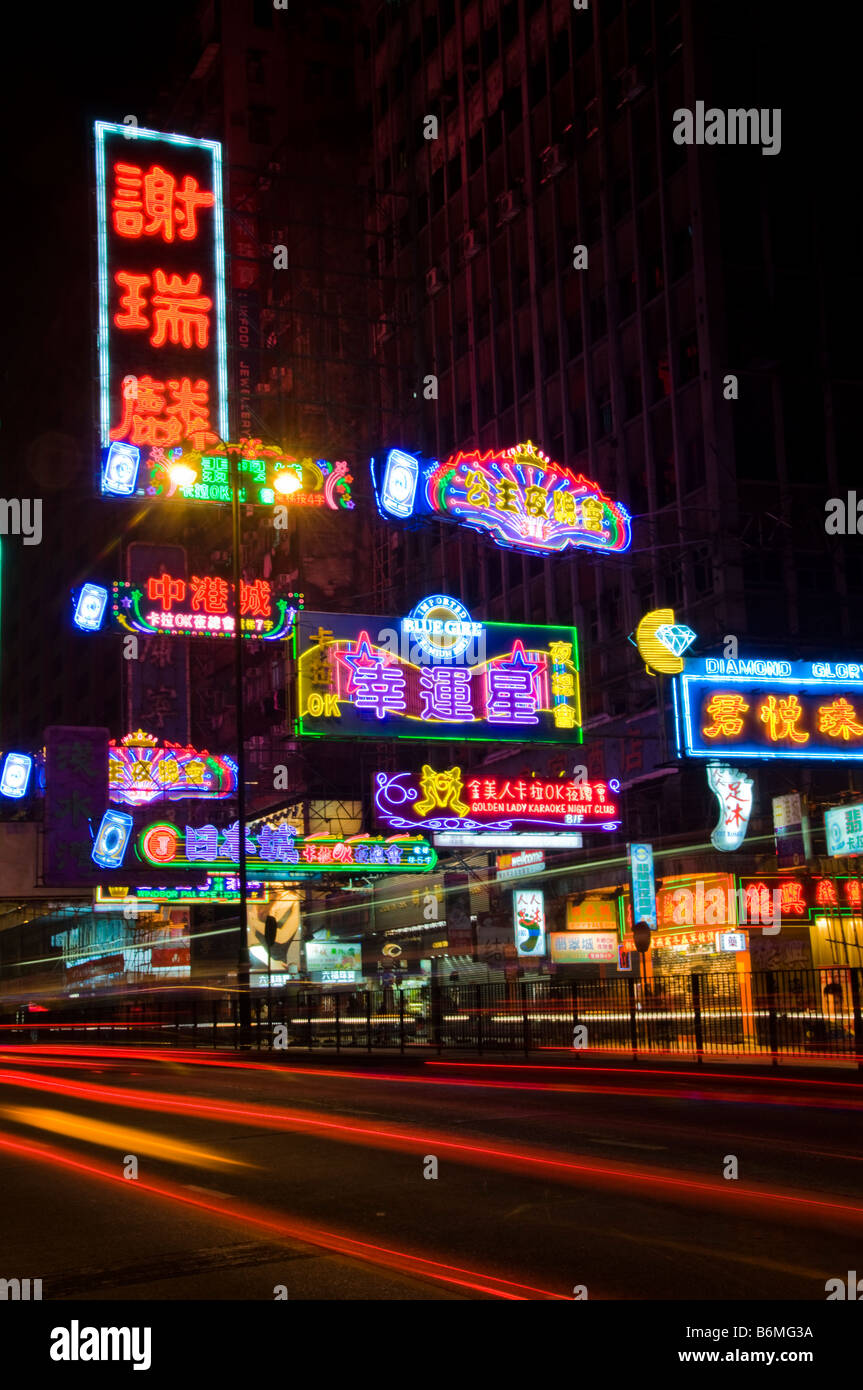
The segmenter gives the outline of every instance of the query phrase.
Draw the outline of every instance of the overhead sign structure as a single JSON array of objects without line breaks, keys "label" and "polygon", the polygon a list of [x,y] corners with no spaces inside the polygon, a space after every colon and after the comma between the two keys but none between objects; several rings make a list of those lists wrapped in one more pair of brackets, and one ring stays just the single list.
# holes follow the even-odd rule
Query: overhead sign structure
[{"label": "overhead sign structure", "polygon": [[465,741],[582,742],[577,633],[573,627],[474,622],[462,604],[448,595],[431,595],[402,620],[363,615],[303,612],[298,619],[294,650],[298,674],[297,733],[308,736],[433,739]]},{"label": "overhead sign structure", "polygon": [[[338,512],[353,510],[352,479],[347,462],[343,460],[332,462],[322,458],[300,457],[281,449],[266,445],[259,439],[249,438],[237,442],[242,454],[238,464],[240,478],[239,497],[241,503],[268,505],[287,503],[292,510],[315,508]],[[225,446],[218,444],[203,452],[178,445],[172,448],[158,447],[143,451],[134,492],[125,494],[139,498],[230,504],[233,496],[232,463]]]},{"label": "overhead sign structure", "polygon": [[657,930],[657,915],[653,852],[651,844],[631,843],[629,847],[632,893],[632,911],[634,923],[647,923],[652,930]]},{"label": "overhead sign structure", "polygon": [[513,894],[513,903],[516,949],[518,956],[542,957],[546,955],[546,924],[544,894],[543,890],[515,890]]},{"label": "overhead sign structure", "polygon": [[579,829],[616,830],[620,825],[618,806],[613,798],[620,786],[600,782],[550,781],[522,778],[505,780],[493,776],[468,774],[456,765],[440,771],[425,763],[419,772],[377,773],[375,779],[375,809],[378,820],[393,829],[419,831],[501,831]]},{"label": "overhead sign structure", "polygon": [[140,730],[125,736],[119,744],[112,740],[109,746],[109,800],[138,807],[162,799],[224,799],[236,793],[238,770],[235,760],[225,755],[216,755],[168,741],[161,743],[153,736]]},{"label": "overhead sign structure", "polygon": [[825,813],[825,826],[828,854],[832,856],[853,855],[863,853],[863,802],[829,809]]},{"label": "overhead sign structure", "polygon": [[435,832],[433,837],[435,845],[440,848],[465,848],[469,847],[489,850],[541,848],[551,850],[583,848],[583,837],[581,833],[565,831],[537,832],[516,832],[487,831],[483,832]]},{"label": "overhead sign structure", "polygon": [[428,460],[396,448],[372,461],[372,476],[379,510],[384,519],[402,521],[422,515],[447,519],[489,534],[499,546],[542,554],[559,553],[577,547],[613,553],[625,551],[631,543],[630,515],[622,505],[606,496],[597,484],[553,461],[529,441],[501,450],[458,452],[444,461]]},{"label": "overhead sign structure", "polygon": [[99,121],[95,123],[99,308],[98,337],[103,494],[118,497],[135,495],[142,468],[146,480],[151,453],[185,444],[202,452],[228,437],[225,259],[221,143]]},{"label": "overhead sign structure", "polygon": [[[277,881],[291,878],[297,874],[342,872],[381,873],[428,871],[435,867],[437,856],[432,846],[421,837],[404,835],[387,838],[364,836],[346,838],[327,836],[304,837],[297,834],[296,826],[284,822],[246,831],[246,851],[250,873],[256,879]],[[213,873],[225,873],[226,861],[239,863],[239,822],[222,827],[209,824],[197,827],[185,826],[184,830],[169,822],[157,822],[141,830],[135,838],[138,859],[156,868],[197,869]]]},{"label": "overhead sign structure", "polygon": [[680,757],[778,758],[799,760],[863,761],[863,664],[832,662],[793,662],[769,659],[728,659],[711,657],[687,660],[685,672],[674,680],[674,702],[677,750]]},{"label": "overhead sign structure", "polygon": [[754,783],[745,773],[726,764],[709,764],[707,768],[708,783],[719,804],[719,819],[711,834],[711,842],[718,851],[733,851],[739,848],[745,837],[753,807]]},{"label": "overhead sign structure", "polygon": [[[219,576],[194,576],[187,580],[164,573],[149,576],[141,583],[117,580],[113,585],[113,615],[115,623],[127,631],[147,635],[216,638],[234,637],[235,628],[233,584]],[[302,595],[293,593],[285,597],[277,597],[270,582],[261,578],[248,582],[240,579],[242,635],[268,641],[281,640],[289,635],[302,602]]]}]

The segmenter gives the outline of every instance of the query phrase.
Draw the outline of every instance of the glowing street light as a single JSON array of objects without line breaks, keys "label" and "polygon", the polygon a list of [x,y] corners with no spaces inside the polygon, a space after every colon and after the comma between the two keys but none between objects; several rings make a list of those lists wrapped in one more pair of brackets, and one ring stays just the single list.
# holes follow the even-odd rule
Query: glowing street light
[{"label": "glowing street light", "polygon": [[284,496],[288,496],[300,490],[303,486],[301,478],[296,470],[289,469],[275,476],[273,483],[275,490]]},{"label": "glowing street light", "polygon": [[184,487],[193,485],[197,480],[198,475],[196,470],[186,463],[182,462],[176,462],[171,465],[169,469],[169,476],[176,487]]}]

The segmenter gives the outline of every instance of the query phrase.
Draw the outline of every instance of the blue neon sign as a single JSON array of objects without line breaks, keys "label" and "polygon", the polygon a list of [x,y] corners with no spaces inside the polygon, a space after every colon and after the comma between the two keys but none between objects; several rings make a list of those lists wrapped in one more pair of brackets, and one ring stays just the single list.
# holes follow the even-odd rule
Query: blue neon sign
[{"label": "blue neon sign", "polygon": [[658,925],[656,906],[656,897],[653,852],[652,845],[643,843],[631,843],[629,847],[632,893],[632,902],[633,924],[641,922],[647,923],[651,930],[656,930]]},{"label": "blue neon sign", "polygon": [[678,757],[752,759],[782,758],[803,761],[863,761],[863,663],[825,661],[807,662],[766,659],[730,659],[712,657],[687,660],[685,672],[673,680],[673,706]]}]

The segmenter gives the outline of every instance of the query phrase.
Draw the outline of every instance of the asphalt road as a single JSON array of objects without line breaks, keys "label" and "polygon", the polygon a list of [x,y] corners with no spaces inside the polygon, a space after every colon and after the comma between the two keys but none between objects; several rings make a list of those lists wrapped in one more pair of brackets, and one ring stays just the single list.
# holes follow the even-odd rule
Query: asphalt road
[{"label": "asphalt road", "polygon": [[24,1046],[0,1050],[0,1190],[4,1194],[0,1277],[40,1277],[46,1299],[274,1299],[278,1292],[292,1300],[571,1299],[582,1285],[590,1300],[675,1299],[825,1300],[825,1281],[863,1267],[863,1202],[860,1143],[863,1090],[854,1072],[821,1071],[800,1077],[762,1075],[730,1065],[697,1073],[614,1063],[533,1065],[421,1058],[227,1055]]}]

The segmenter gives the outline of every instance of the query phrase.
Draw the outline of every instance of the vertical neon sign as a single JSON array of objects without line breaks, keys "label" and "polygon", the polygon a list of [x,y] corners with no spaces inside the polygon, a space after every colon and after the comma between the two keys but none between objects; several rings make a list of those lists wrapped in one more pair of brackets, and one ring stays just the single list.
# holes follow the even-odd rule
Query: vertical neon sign
[{"label": "vertical neon sign", "polygon": [[100,439],[103,457],[102,491],[122,496],[130,491],[129,468],[115,446],[109,465],[107,455],[117,443],[148,452],[166,451],[185,443],[202,450],[229,436],[222,155],[219,142],[96,121],[94,126],[97,200]]}]

